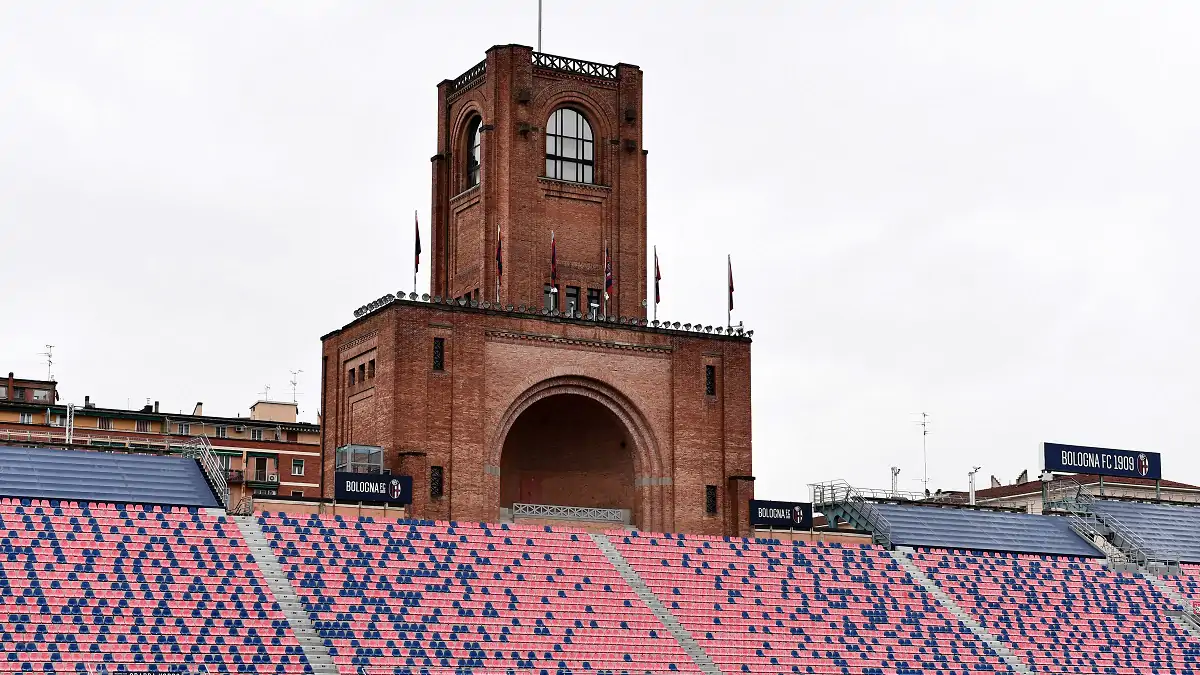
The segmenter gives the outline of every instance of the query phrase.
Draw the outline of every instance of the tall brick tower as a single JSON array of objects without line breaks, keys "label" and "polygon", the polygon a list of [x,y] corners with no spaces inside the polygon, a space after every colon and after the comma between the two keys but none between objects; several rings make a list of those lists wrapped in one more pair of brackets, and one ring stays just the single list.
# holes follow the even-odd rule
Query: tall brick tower
[{"label": "tall brick tower", "polygon": [[[641,71],[633,65],[608,65],[536,53],[528,47],[509,45],[490,48],[484,61],[438,87],[438,151],[433,157],[431,295],[388,294],[356,310],[354,321],[322,337],[322,494],[333,497],[336,472],[388,472],[413,477],[412,516],[475,521],[568,519],[603,526],[630,524],[644,529],[730,535],[748,533],[747,504],[751,497],[750,331],[646,319],[646,154],[642,147]],[[556,277],[552,277],[551,231],[555,242]]]},{"label": "tall brick tower", "polygon": [[[500,304],[555,305],[563,312],[575,305],[584,315],[598,299],[601,313],[645,318],[646,286],[646,154],[642,147],[642,72],[635,65],[612,66],[536,53],[524,46],[510,45],[490,48],[484,61],[454,80],[438,84],[438,153],[433,158],[432,295],[495,300],[498,287]],[[554,292],[547,297],[547,285],[551,284],[551,232],[555,235],[558,273]],[[611,259],[613,281],[607,309],[604,305],[606,245]],[[502,273],[496,262],[497,236],[502,238]]]}]

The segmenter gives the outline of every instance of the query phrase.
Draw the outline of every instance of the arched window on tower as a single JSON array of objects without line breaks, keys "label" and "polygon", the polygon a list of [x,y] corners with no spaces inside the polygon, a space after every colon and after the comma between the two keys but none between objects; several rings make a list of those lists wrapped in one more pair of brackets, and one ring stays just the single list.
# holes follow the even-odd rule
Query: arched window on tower
[{"label": "arched window on tower", "polygon": [[555,110],[551,115],[546,126],[546,177],[561,180],[585,183],[594,183],[594,140],[591,126],[582,113],[573,108],[565,107]]},{"label": "arched window on tower", "polygon": [[482,119],[476,115],[469,124],[466,139],[465,190],[479,184],[480,180],[481,134]]}]

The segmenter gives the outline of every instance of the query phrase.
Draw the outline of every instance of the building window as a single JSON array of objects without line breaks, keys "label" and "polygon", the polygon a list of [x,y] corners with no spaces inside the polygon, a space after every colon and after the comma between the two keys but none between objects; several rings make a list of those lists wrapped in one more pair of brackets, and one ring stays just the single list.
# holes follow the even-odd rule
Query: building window
[{"label": "building window", "polygon": [[368,379],[372,379],[375,377],[376,367],[376,363],[374,359],[371,359],[368,363],[367,373]]},{"label": "building window", "polygon": [[22,424],[33,424],[32,413],[26,412],[20,412],[19,415],[19,422]]},{"label": "building window", "polygon": [[230,469],[231,465],[231,456],[226,454],[217,454],[216,457],[219,465],[227,474]]},{"label": "building window", "polygon": [[292,497],[303,497],[304,495],[302,490],[292,490],[290,494],[291,494]]},{"label": "building window", "polygon": [[143,433],[149,433],[151,430],[151,425],[150,421],[146,420],[137,420],[135,423],[135,431]]},{"label": "building window", "polygon": [[97,429],[104,430],[112,430],[113,426],[113,420],[110,418],[97,418]]},{"label": "building window", "polygon": [[557,308],[557,304],[556,300],[558,295],[556,287],[550,284],[544,284],[544,309],[547,311],[552,311]]},{"label": "building window", "polygon": [[706,514],[711,515],[717,514],[717,485],[705,485],[705,508]]},{"label": "building window", "polygon": [[565,311],[569,316],[573,316],[575,312],[579,312],[579,307],[580,287],[567,286],[566,290],[565,307]]},{"label": "building window", "polygon": [[261,496],[265,497],[270,496],[277,496],[277,489],[271,488],[253,488],[253,496]]},{"label": "building window", "polygon": [[50,419],[50,425],[56,427],[60,427],[64,425],[65,421],[65,415],[53,414]]},{"label": "building window", "polygon": [[590,124],[580,112],[572,108],[560,108],[552,113],[546,125],[546,177],[573,182],[594,183],[594,141]]},{"label": "building window", "polygon": [[14,399],[20,401],[24,401],[26,398],[26,389],[23,387],[14,387]]},{"label": "building window", "polygon": [[176,426],[176,433],[179,435],[190,435],[191,433],[190,423],[178,423]]},{"label": "building window", "polygon": [[214,427],[214,433],[215,437],[220,438],[228,438],[228,427],[223,425],[219,425]]},{"label": "building window", "polygon": [[50,399],[50,392],[47,390],[35,389],[33,395],[33,401],[38,402],[48,402]]},{"label": "building window", "polygon": [[433,370],[438,371],[444,371],[445,350],[444,338],[440,337],[435,337],[433,340]]},{"label": "building window", "polygon": [[366,368],[365,364],[360,364],[358,367],[358,379],[360,383],[365,383],[366,379]]},{"label": "building window", "polygon": [[0,399],[7,399],[8,395],[7,388],[7,386],[0,386]]},{"label": "building window", "polygon": [[354,386],[356,382],[356,369],[352,367],[349,369],[348,380],[348,386]]},{"label": "building window", "polygon": [[263,441],[263,430],[260,428],[251,429],[251,440],[258,441]]},{"label": "building window", "polygon": [[443,496],[444,492],[444,471],[442,466],[430,466],[430,495],[432,499],[437,499]]},{"label": "building window", "polygon": [[302,459],[293,459],[292,461],[291,468],[292,476],[304,476],[305,461]]},{"label": "building window", "polygon": [[716,396],[716,369],[714,365],[705,365],[705,393],[709,396]]},{"label": "building window", "polygon": [[465,189],[473,187],[480,183],[482,119],[477,116],[470,121],[466,138],[466,146]]}]

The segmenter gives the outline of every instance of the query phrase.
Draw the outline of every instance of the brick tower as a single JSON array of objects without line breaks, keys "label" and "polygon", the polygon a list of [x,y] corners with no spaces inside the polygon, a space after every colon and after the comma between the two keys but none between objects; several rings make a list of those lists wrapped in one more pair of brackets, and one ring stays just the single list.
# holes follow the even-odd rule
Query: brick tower
[{"label": "brick tower", "polygon": [[627,523],[646,529],[716,534],[747,533],[747,502],[752,496],[750,425],[750,333],[717,327],[646,320],[646,152],[642,147],[641,71],[634,65],[608,65],[537,53],[522,45],[494,46],[480,64],[438,86],[438,152],[433,156],[431,296],[388,295],[357,310],[354,321],[322,338],[323,494],[331,497],[334,471],[345,469],[350,446],[370,446],[380,469],[414,477],[413,515],[429,518],[484,521],[565,518]]}]

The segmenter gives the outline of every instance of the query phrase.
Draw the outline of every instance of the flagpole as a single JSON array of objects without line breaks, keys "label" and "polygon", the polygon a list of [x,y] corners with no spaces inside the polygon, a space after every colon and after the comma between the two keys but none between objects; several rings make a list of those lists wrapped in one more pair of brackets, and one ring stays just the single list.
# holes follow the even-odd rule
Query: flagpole
[{"label": "flagpole", "polygon": [[[417,290],[417,279],[419,260],[414,263],[413,284],[413,293],[415,294]],[[418,211],[414,210],[415,237],[416,241],[419,241],[419,230]]]},{"label": "flagpole", "polygon": [[731,255],[727,254],[727,325],[727,330],[731,328],[732,292],[731,265]]},{"label": "flagpole", "polygon": [[659,269],[656,246],[655,244],[654,249],[654,257],[655,265],[654,274],[655,278],[654,287],[654,294],[655,292],[653,311],[653,320],[657,322],[657,306],[659,302]]}]

